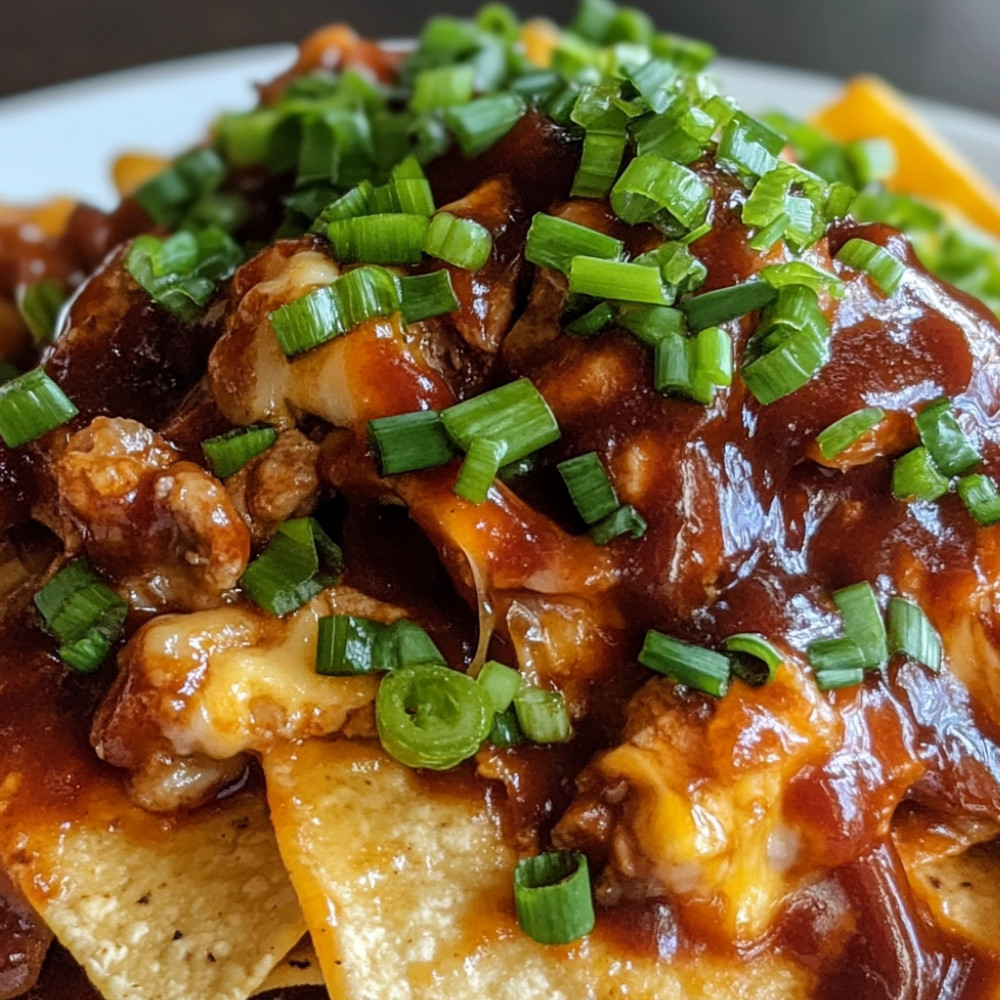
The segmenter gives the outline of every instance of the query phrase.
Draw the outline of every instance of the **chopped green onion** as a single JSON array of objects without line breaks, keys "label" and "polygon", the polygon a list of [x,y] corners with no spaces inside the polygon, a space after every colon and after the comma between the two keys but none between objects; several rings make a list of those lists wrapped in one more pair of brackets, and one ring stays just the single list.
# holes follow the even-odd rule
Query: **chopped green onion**
[{"label": "chopped green onion", "polygon": [[93,570],[85,559],[76,559],[65,566],[35,594],[34,602],[47,629],[60,643],[59,656],[67,666],[76,671],[89,672],[100,666],[120,632],[128,611],[128,605],[111,590]]},{"label": "chopped green onion", "polygon": [[44,278],[23,288],[17,296],[17,307],[36,344],[41,345],[51,342],[54,338],[61,309],[67,300],[67,296],[60,286],[50,279]]},{"label": "chopped green onion", "polygon": [[222,182],[226,174],[225,164],[216,152],[210,149],[198,149],[179,157],[167,168],[143,184],[136,190],[134,197],[156,224],[171,228],[182,218],[185,209],[202,195],[216,189]]},{"label": "chopped green onion", "polygon": [[888,658],[886,631],[873,589],[868,582],[860,582],[833,592],[832,599],[842,614],[846,637],[856,643],[863,656],[862,666],[866,669],[874,669],[883,664]]},{"label": "chopped green onion", "polygon": [[648,527],[646,522],[631,504],[621,506],[616,510],[594,525],[587,534],[596,545],[604,545],[623,535],[628,535],[631,539],[636,540],[644,535]]},{"label": "chopped green onion", "polygon": [[733,366],[732,341],[727,332],[719,327],[706,327],[699,331],[692,342],[693,347],[692,382],[697,386],[701,381],[711,386],[726,387],[732,384]]},{"label": "chopped green onion", "polygon": [[623,242],[612,237],[573,222],[538,212],[533,218],[527,236],[524,258],[537,266],[548,267],[569,274],[572,259],[576,256],[613,260],[619,260],[624,248]]},{"label": "chopped green onion", "polygon": [[478,504],[484,502],[506,456],[506,448],[504,443],[485,438],[473,438],[467,450],[454,489],[455,494],[469,502]]},{"label": "chopped green onion", "polygon": [[685,242],[675,241],[666,241],[655,249],[637,257],[634,262],[658,267],[665,282],[683,292],[694,291],[702,285],[707,275],[707,269],[703,263],[694,256]]},{"label": "chopped green onion", "polygon": [[325,206],[310,228],[312,232],[325,233],[330,223],[337,220],[352,218],[371,214],[373,210],[373,203],[375,199],[375,189],[369,181],[362,181],[361,183]]},{"label": "chopped green onion", "polygon": [[610,325],[615,319],[615,309],[607,302],[601,302],[592,308],[569,322],[564,323],[564,330],[572,336],[586,337],[595,335]]},{"label": "chopped green onion", "polygon": [[[325,534],[314,519],[307,517],[286,521],[279,528],[264,551],[248,565],[240,580],[243,590],[254,603],[275,615],[283,615],[298,608],[335,581],[342,568],[342,552]],[[320,574],[321,563],[325,563],[330,573]]]},{"label": "chopped green onion", "polygon": [[403,317],[406,323],[413,323],[457,310],[460,305],[453,288],[450,271],[442,268],[422,274],[407,276],[402,276],[397,279]]},{"label": "chopped green onion", "polygon": [[488,739],[495,747],[510,747],[518,745],[524,742],[525,738],[518,722],[515,709],[512,704],[505,711],[497,713],[494,717]]},{"label": "chopped green onion", "polygon": [[618,324],[632,333],[647,346],[656,347],[659,342],[672,335],[685,336],[687,331],[685,316],[679,309],[670,306],[654,305],[622,304],[617,307],[615,311]]},{"label": "chopped green onion", "polygon": [[490,148],[514,127],[526,111],[526,103],[522,97],[514,93],[502,93],[482,97],[461,105],[447,108],[444,114],[444,121],[454,134],[464,155],[468,157],[474,157]]},{"label": "chopped green onion", "polygon": [[417,263],[421,260],[424,237],[428,229],[428,219],[423,216],[396,213],[364,216],[332,221],[327,228],[327,235],[333,246],[334,254],[338,261],[345,263],[395,264],[408,264]]},{"label": "chopped green onion", "polygon": [[[654,388],[661,393],[677,394],[692,398],[697,391],[692,378],[692,342],[684,336],[676,333],[667,333],[654,343]],[[703,404],[707,405],[711,399],[702,399]]]},{"label": "chopped green onion", "polygon": [[864,671],[865,655],[855,641],[849,637],[818,639],[808,645],[807,654],[817,676],[817,684],[823,675],[837,674],[841,672],[849,672],[851,676],[858,674],[857,679],[847,681],[848,684],[860,683]]},{"label": "chopped green onion", "polygon": [[831,459],[839,455],[854,444],[885,418],[885,411],[879,407],[868,407],[853,412],[839,419],[819,433],[816,438],[816,442],[824,459]]},{"label": "chopped green onion", "polygon": [[489,733],[495,714],[488,692],[469,676],[436,664],[416,664],[391,671],[382,679],[376,700],[376,721],[381,744],[389,754],[409,767],[449,770],[475,754]]},{"label": "chopped green onion", "polygon": [[746,352],[741,373],[744,382],[759,402],[766,405],[803,387],[829,358],[829,325],[819,305],[816,293],[806,285],[786,285],[778,290],[776,301],[767,308]]},{"label": "chopped green onion", "polygon": [[315,669],[317,673],[330,676],[347,676],[365,674],[381,669],[374,656],[377,641],[388,626],[380,622],[348,615],[321,616],[318,623]]},{"label": "chopped green onion", "polygon": [[893,175],[896,169],[895,149],[889,139],[871,138],[848,142],[844,148],[845,155],[854,172],[858,185],[862,187],[885,180]]},{"label": "chopped green onion", "polygon": [[568,741],[572,735],[572,728],[564,697],[559,691],[549,691],[523,685],[514,697],[513,702],[519,725],[526,738],[536,743],[548,744]]},{"label": "chopped green onion", "polygon": [[227,478],[235,473],[249,461],[261,454],[273,445],[277,437],[277,431],[273,426],[262,424],[238,428],[218,436],[206,439],[201,442],[201,448],[215,476],[220,479]]},{"label": "chopped green onion", "polygon": [[584,256],[574,256],[571,262],[569,274],[569,291],[601,298],[611,298],[632,302],[669,305],[669,300],[658,269],[636,264]]},{"label": "chopped green onion", "polygon": [[441,417],[450,438],[463,450],[468,451],[475,439],[486,439],[502,445],[504,450],[503,464],[515,462],[559,438],[560,431],[549,406],[530,380],[523,378],[516,381],[471,398],[442,411]]},{"label": "chopped green onion", "polygon": [[424,237],[423,248],[428,254],[455,266],[471,270],[478,270],[488,261],[492,248],[492,239],[489,230],[473,220],[457,217],[447,212],[439,212],[432,219]]},{"label": "chopped green onion", "polygon": [[[834,690],[856,686],[862,683],[864,679],[864,670],[859,667],[832,667],[816,671],[815,676],[816,684],[819,689],[825,691]],[[832,642],[840,642],[846,640],[828,640]]]},{"label": "chopped green onion", "polygon": [[575,506],[586,524],[593,525],[615,511],[619,506],[619,500],[597,452],[591,451],[559,463],[557,469],[566,485]]},{"label": "chopped green onion", "polygon": [[618,5],[610,0],[581,0],[567,30],[588,41],[599,44],[604,42],[611,24],[618,11]]},{"label": "chopped green onion", "polygon": [[477,678],[477,682],[486,690],[495,712],[503,713],[510,707],[515,697],[522,686],[522,676],[517,670],[493,660],[488,660],[483,665]]},{"label": "chopped green onion", "polygon": [[717,162],[726,169],[759,177],[773,169],[785,145],[785,139],[763,123],[741,112],[736,111],[724,129],[716,155]]},{"label": "chopped green onion", "polygon": [[743,284],[720,289],[698,295],[681,302],[679,307],[685,312],[690,330],[696,331],[713,326],[719,326],[731,320],[762,308],[775,300],[778,294],[777,290],[765,281],[751,281]]},{"label": "chopped green onion", "polygon": [[216,140],[226,161],[235,167],[248,167],[267,163],[270,158],[272,144],[277,130],[285,116],[280,108],[261,108],[247,113],[226,113],[220,117],[215,126]]},{"label": "chopped green onion", "polygon": [[610,198],[613,209],[623,221],[634,224],[654,219],[659,213],[665,211],[688,230],[704,222],[711,199],[711,188],[697,174],[685,167],[656,155],[647,153],[637,156],[627,167],[612,189]]},{"label": "chopped green onion", "polygon": [[844,282],[834,274],[823,270],[805,261],[796,261],[765,266],[759,273],[760,277],[775,288],[780,288],[790,284],[805,285],[817,293],[824,289],[836,298],[842,298],[845,292]]},{"label": "chopped green onion", "polygon": [[916,424],[923,444],[928,450],[935,464],[946,476],[961,475],[981,460],[981,456],[956,419],[950,399],[941,398],[922,410],[916,417]]},{"label": "chopped green onion", "polygon": [[378,670],[391,670],[423,664],[447,665],[447,661],[425,629],[409,619],[397,619],[376,637],[374,657]]},{"label": "chopped green onion", "polygon": [[936,673],[941,667],[943,651],[940,637],[919,605],[906,599],[895,597],[889,601],[888,622],[889,647],[893,653],[902,653],[923,664]]},{"label": "chopped green onion", "polygon": [[767,405],[801,388],[819,371],[828,360],[829,352],[826,340],[808,329],[794,332],[781,340],[773,347],[744,365],[740,373],[744,382],[759,403]]},{"label": "chopped green onion", "polygon": [[207,228],[195,233],[181,231],[163,240],[149,235],[141,235],[134,240],[125,259],[125,268],[154,301],[186,323],[196,321],[219,281],[229,276],[243,259],[243,252],[228,234],[217,228]]},{"label": "chopped green onion", "polygon": [[959,479],[957,486],[959,495],[969,512],[979,525],[986,527],[1000,522],[1000,497],[995,480],[991,476],[975,473]]},{"label": "chopped green onion", "polygon": [[836,254],[837,260],[867,274],[878,287],[887,295],[892,295],[898,287],[906,270],[905,265],[884,248],[864,239],[852,238],[845,243]]},{"label": "chopped green onion", "polygon": [[582,852],[558,851],[523,859],[518,862],[514,875],[514,893],[517,916],[520,927],[532,939],[543,944],[568,944],[593,931],[595,920],[587,858]]},{"label": "chopped green onion", "polygon": [[760,686],[774,679],[783,659],[782,654],[762,636],[756,633],[737,633],[726,638],[723,643],[723,648],[730,656],[730,666],[733,674],[751,686]]},{"label": "chopped green onion", "polygon": [[580,164],[574,178],[570,193],[572,197],[589,198],[602,198],[607,194],[615,181],[627,143],[627,138],[624,131],[604,131],[592,129],[585,133]]},{"label": "chopped green onion", "polygon": [[409,103],[410,109],[414,111],[432,111],[442,108],[465,103],[471,100],[474,87],[474,68],[469,64],[450,66],[442,66],[420,71],[414,79],[413,90]]},{"label": "chopped green onion", "polygon": [[36,439],[65,423],[77,415],[78,410],[56,383],[39,367],[9,380],[0,386],[0,437],[9,448],[17,448]]},{"label": "chopped green onion", "polygon": [[643,665],[659,673],[667,675],[688,686],[717,697],[722,697],[728,689],[730,673],[730,660],[725,655],[649,630],[638,658]]},{"label": "chopped green onion", "polygon": [[385,476],[440,466],[450,461],[454,454],[439,414],[431,409],[371,420],[368,425],[369,441],[380,475]]},{"label": "chopped green onion", "polygon": [[332,286],[324,286],[283,305],[269,314],[269,320],[283,352],[290,357],[311,349],[347,331],[341,311],[341,303]]},{"label": "chopped green onion", "polygon": [[905,453],[894,463],[892,473],[892,492],[895,497],[902,500],[917,499],[928,501],[936,501],[948,491],[949,481],[938,468],[927,448],[920,446]]}]

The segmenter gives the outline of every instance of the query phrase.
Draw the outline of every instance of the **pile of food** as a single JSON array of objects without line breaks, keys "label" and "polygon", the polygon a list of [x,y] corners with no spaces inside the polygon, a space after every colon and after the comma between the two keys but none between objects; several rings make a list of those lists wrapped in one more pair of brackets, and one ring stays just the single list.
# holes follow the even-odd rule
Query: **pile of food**
[{"label": "pile of food", "polygon": [[982,1000],[1000,993],[1000,489],[1000,269],[992,239],[968,233],[949,211],[895,190],[892,148],[875,133],[836,137],[781,116],[751,117],[713,82],[710,46],[657,31],[640,11],[586,0],[567,31],[490,4],[471,22],[435,17],[410,51],[378,46],[339,26],[316,33],[252,111],[222,116],[204,145],[164,165],[124,164],[126,195],[113,213],[55,206],[0,215],[0,997],[148,1000],[531,998]]}]

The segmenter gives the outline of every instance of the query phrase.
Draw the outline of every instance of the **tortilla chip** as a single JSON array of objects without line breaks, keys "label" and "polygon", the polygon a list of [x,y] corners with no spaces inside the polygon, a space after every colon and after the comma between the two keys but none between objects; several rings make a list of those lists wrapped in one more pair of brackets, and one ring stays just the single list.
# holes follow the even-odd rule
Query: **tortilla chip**
[{"label": "tortilla chip", "polygon": [[3,862],[24,894],[107,1000],[245,1000],[304,932],[300,910],[277,851],[261,796],[244,792],[176,824],[136,808],[109,782],[95,788],[82,819],[61,824],[45,812],[17,811],[15,794],[6,815],[17,816],[0,841]]},{"label": "tortilla chip", "polygon": [[324,982],[317,955],[308,934],[272,969],[267,978],[258,988],[259,994],[301,986],[323,986]]},{"label": "tortilla chip", "polygon": [[915,892],[928,904],[940,925],[957,933],[965,939],[1000,954],[1000,841],[989,844],[977,845],[958,855],[930,861],[909,872]]},{"label": "tortilla chip", "polygon": [[345,1000],[502,1000],[630,997],[666,1000],[708,996],[781,1000],[811,995],[812,977],[776,956],[764,954],[746,964],[723,958],[670,962],[627,951],[604,928],[569,946],[542,946],[521,933],[514,914],[512,876],[517,857],[502,833],[494,810],[467,780],[449,793],[450,774],[433,782],[388,758],[376,743],[314,740],[273,749],[263,760],[278,843],[299,895],[332,997]]}]

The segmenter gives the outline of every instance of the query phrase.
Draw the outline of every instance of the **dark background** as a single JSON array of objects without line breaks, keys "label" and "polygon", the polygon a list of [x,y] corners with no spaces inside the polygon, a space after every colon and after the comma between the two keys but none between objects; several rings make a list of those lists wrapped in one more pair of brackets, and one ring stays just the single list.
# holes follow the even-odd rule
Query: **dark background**
[{"label": "dark background", "polygon": [[[940,98],[1000,114],[1000,0],[683,0],[649,0],[644,4],[662,28],[712,40],[724,55],[769,61],[845,75],[875,70],[911,93]],[[412,35],[431,12],[469,13],[478,5],[471,0],[435,0],[434,4],[401,0],[361,0],[344,3],[315,0],[286,0],[261,4],[236,0],[131,0],[0,0],[0,96],[106,71],[181,56],[255,44],[297,40],[319,25],[339,20],[349,21],[362,33],[380,38]],[[538,12],[565,22],[575,5],[573,0],[539,0],[531,9],[521,0],[513,5],[523,17]]]}]

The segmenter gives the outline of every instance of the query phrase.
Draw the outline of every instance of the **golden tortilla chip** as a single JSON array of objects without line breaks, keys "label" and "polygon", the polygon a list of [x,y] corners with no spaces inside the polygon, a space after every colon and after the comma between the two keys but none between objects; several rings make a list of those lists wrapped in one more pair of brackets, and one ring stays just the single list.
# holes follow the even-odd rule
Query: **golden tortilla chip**
[{"label": "golden tortilla chip", "polygon": [[267,978],[258,988],[261,994],[301,986],[323,986],[324,982],[317,955],[308,934],[272,969]]},{"label": "golden tortilla chip", "polygon": [[[138,810],[108,782],[89,795],[84,817],[60,824],[45,812],[17,811],[17,796],[0,798],[0,805],[15,822],[4,829],[0,852],[11,877],[107,1000],[245,1000],[304,932],[300,910],[278,854],[265,807],[259,796],[246,791],[178,823]],[[7,782],[6,789],[13,792],[17,782]]]},{"label": "golden tortilla chip", "polygon": [[764,954],[744,964],[728,959],[669,961],[624,951],[605,927],[568,946],[543,946],[528,938],[516,925],[511,880],[517,856],[504,837],[496,814],[468,781],[452,785],[455,774],[436,779],[421,776],[388,758],[376,743],[313,740],[272,749],[263,760],[278,843],[300,898],[331,994],[339,1000],[504,1000],[632,997],[638,1000],[686,1000],[693,997],[754,998],[758,1000],[786,1000],[811,995],[813,977],[776,956]]}]

